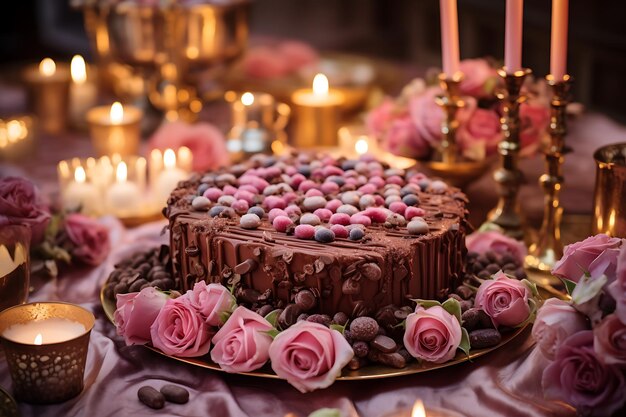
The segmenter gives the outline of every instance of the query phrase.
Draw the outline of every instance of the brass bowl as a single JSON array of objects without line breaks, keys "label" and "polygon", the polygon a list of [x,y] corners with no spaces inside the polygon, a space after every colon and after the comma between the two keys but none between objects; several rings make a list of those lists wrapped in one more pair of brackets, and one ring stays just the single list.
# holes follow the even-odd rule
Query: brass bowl
[{"label": "brass bowl", "polygon": [[481,177],[488,169],[490,165],[488,161],[481,161],[477,162],[473,161],[464,161],[453,163],[453,164],[435,161],[421,161],[417,163],[426,170],[430,174],[441,178],[451,185],[462,188]]}]

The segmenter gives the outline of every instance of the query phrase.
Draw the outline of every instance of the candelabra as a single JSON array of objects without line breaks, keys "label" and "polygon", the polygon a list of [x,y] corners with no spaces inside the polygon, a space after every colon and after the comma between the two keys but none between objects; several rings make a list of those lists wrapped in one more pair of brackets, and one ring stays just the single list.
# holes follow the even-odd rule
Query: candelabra
[{"label": "candelabra", "polygon": [[494,178],[498,185],[499,200],[496,206],[489,215],[488,222],[495,224],[503,229],[504,233],[519,240],[523,237],[522,220],[517,201],[518,190],[523,180],[523,175],[518,166],[518,157],[520,148],[519,131],[519,108],[526,98],[520,91],[526,77],[531,74],[531,69],[523,69],[510,74],[503,68],[497,71],[504,81],[505,89],[498,93],[498,97],[503,106],[503,116],[501,120],[502,130],[504,138],[498,145],[498,151],[500,155],[501,165],[494,173]]},{"label": "candelabra", "polygon": [[563,254],[560,232],[560,223],[563,209],[560,205],[559,195],[563,182],[562,166],[566,150],[565,145],[565,136],[567,132],[566,121],[566,107],[569,102],[570,91],[573,79],[567,74],[561,80],[557,80],[549,74],[546,78],[552,90],[550,128],[549,126],[550,141],[544,150],[547,172],[541,176],[539,180],[544,192],[544,211],[542,224],[537,241],[530,246],[526,262],[529,267],[543,271],[549,271]]},{"label": "candelabra", "polygon": [[458,73],[451,77],[444,73],[440,73],[439,78],[440,87],[444,90],[444,94],[436,98],[436,102],[444,110],[445,116],[441,125],[442,139],[440,150],[441,154],[441,159],[444,164],[453,164],[457,162],[458,148],[456,141],[456,131],[459,124],[456,115],[457,111],[465,105],[464,101],[460,97],[460,83],[462,79],[462,74]]}]

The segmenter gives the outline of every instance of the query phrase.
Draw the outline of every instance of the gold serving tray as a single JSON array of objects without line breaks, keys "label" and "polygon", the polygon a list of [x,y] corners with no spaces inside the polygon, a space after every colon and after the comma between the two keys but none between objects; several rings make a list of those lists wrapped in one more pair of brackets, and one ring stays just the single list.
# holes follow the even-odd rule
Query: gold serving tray
[{"label": "gold serving tray", "polygon": [[[399,369],[382,365],[369,365],[357,370],[344,369],[341,375],[337,380],[358,380],[377,379],[401,376],[431,371],[452,366],[472,360],[489,353],[502,347],[522,333],[528,325],[509,333],[503,334],[501,343],[493,347],[472,351],[468,357],[462,353],[458,353],[453,360],[442,364],[412,362],[403,368]],[[146,345],[148,349],[175,360],[208,369],[224,372],[218,365],[211,361],[209,355],[196,358],[181,358],[168,355],[153,347]],[[115,301],[105,297],[104,292],[105,284],[101,290],[100,297],[105,314],[114,325],[114,312],[116,308]],[[269,365],[267,365],[256,371],[239,373],[243,375],[274,379],[282,379],[274,374]],[[542,296],[551,297],[544,292]]]}]

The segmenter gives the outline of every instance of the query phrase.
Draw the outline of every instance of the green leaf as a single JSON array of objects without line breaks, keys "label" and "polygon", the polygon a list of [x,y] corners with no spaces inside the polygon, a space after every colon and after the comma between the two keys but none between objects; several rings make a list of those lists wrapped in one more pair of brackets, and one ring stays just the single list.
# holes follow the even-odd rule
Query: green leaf
[{"label": "green leaf", "polygon": [[278,318],[281,311],[282,310],[276,309],[266,315],[265,318],[273,327],[276,327]]},{"label": "green leaf", "polygon": [[401,329],[406,330],[406,320],[402,320],[401,322],[393,326],[393,328],[403,328]]},{"label": "green leaf", "polygon": [[569,295],[571,296],[577,284],[574,282],[570,280],[563,278],[561,279]]},{"label": "green leaf", "polygon": [[583,304],[589,301],[598,295],[608,280],[608,278],[604,275],[594,278],[589,277],[585,275],[581,279],[574,289],[571,294],[572,300],[574,304],[579,305]]},{"label": "green leaf", "polygon": [[230,317],[232,313],[231,311],[224,311],[220,313],[219,317],[222,324],[225,324]]},{"label": "green leaf", "polygon": [[332,408],[323,408],[318,410],[317,410],[310,414],[308,417],[341,417],[342,415],[340,410],[338,409]]},{"label": "green leaf", "polygon": [[439,301],[433,300],[415,299],[411,299],[419,305],[426,309],[427,309],[434,306],[441,306],[441,304]]},{"label": "green leaf", "polygon": [[330,328],[337,331],[343,335],[345,330],[345,326],[344,326],[337,324],[332,324],[331,323]]},{"label": "green leaf", "polygon": [[462,336],[461,341],[458,347],[461,351],[463,351],[469,358],[470,346],[470,342],[469,335],[468,331],[464,328],[463,327],[461,328],[462,332]]},{"label": "green leaf", "polygon": [[460,325],[461,321],[461,306],[458,300],[457,300],[453,298],[448,298],[442,305],[442,306],[447,312],[456,317]]},{"label": "green leaf", "polygon": [[494,223],[488,222],[484,222],[480,227],[477,232],[482,232],[495,231],[499,232],[503,234],[504,230],[501,227]]},{"label": "green leaf", "polygon": [[539,295],[536,284],[532,282],[531,283],[528,279],[524,279],[520,281],[528,287],[534,297],[539,297]]},{"label": "green leaf", "polygon": [[280,332],[280,331],[274,328],[275,329],[272,329],[264,332],[267,334],[273,339],[277,338],[276,337]]}]

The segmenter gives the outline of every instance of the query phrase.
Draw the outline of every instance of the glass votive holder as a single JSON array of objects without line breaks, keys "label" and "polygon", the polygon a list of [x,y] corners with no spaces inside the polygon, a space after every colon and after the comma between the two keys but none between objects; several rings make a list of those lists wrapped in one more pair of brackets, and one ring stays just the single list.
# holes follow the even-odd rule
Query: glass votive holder
[{"label": "glass votive holder", "polygon": [[101,106],[95,107],[88,111],[86,117],[90,130],[91,138],[93,146],[99,156],[112,156],[116,154],[124,156],[138,155],[141,132],[140,125],[143,113],[139,108],[129,105],[124,105],[118,102],[110,106]]},{"label": "glass votive holder", "polygon": [[93,314],[80,306],[59,302],[40,302],[16,306],[0,312],[0,341],[3,347],[13,383],[13,392],[17,400],[35,404],[46,404],[63,402],[76,396],[83,390],[84,385],[83,378],[89,343],[90,333],[95,323]]},{"label": "glass votive holder", "polygon": [[29,250],[31,235],[31,231],[28,226],[20,225],[9,225],[0,227],[0,311],[16,305],[25,303],[28,298],[30,275]]},{"label": "glass votive holder", "polygon": [[604,233],[614,237],[626,238],[626,143],[617,143],[602,147],[593,154],[596,164],[596,177],[594,197],[594,220],[592,224],[593,234]]}]

